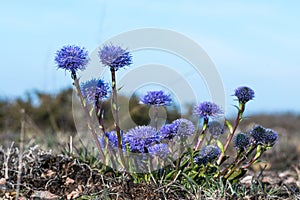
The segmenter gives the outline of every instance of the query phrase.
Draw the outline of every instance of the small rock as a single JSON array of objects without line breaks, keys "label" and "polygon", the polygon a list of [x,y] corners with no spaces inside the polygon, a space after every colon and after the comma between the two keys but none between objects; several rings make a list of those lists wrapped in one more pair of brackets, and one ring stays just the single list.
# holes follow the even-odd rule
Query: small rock
[{"label": "small rock", "polygon": [[31,195],[31,199],[35,199],[35,198],[43,200],[54,200],[59,198],[60,197],[48,191],[33,191],[35,192]]},{"label": "small rock", "polygon": [[249,175],[247,176],[246,176],[240,181],[241,183],[247,185],[245,186],[250,186],[253,178],[254,177]]}]

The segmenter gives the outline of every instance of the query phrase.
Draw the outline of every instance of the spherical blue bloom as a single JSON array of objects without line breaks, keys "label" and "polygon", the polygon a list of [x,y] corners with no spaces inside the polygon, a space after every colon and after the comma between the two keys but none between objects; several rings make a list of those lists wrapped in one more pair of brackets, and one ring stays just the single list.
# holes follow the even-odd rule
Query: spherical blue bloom
[{"label": "spherical blue bloom", "polygon": [[175,137],[175,136],[184,137],[189,136],[194,134],[195,130],[194,124],[190,121],[186,119],[181,118],[181,119],[174,120],[171,124],[167,124],[161,127],[160,132],[160,137],[163,139],[171,139]]},{"label": "spherical blue bloom", "polygon": [[124,135],[124,143],[129,145],[131,152],[138,153],[147,153],[149,147],[154,144],[160,142],[160,138],[155,128],[154,128],[150,126],[138,126],[131,129],[125,134]]},{"label": "spherical blue bloom", "polygon": [[81,84],[81,89],[83,97],[86,98],[87,102],[90,103],[98,101],[100,101],[103,99],[108,97],[109,93],[109,85],[102,80],[100,79],[92,79],[88,81]]},{"label": "spherical blue bloom", "polygon": [[119,69],[129,65],[132,64],[132,57],[130,53],[127,50],[123,49],[119,46],[115,46],[111,44],[103,46],[103,48],[99,50],[99,55],[101,63],[107,66],[116,71]]},{"label": "spherical blue bloom", "polygon": [[251,131],[250,129],[250,134],[254,140],[255,143],[259,144],[268,145],[272,145],[276,142],[278,138],[278,134],[274,131],[271,129],[267,129],[259,125],[256,125]]},{"label": "spherical blue bloom", "polygon": [[173,124],[166,124],[160,128],[160,137],[163,139],[171,139],[175,136],[176,132],[175,129],[175,125]]},{"label": "spherical blue bloom", "polygon": [[220,156],[221,152],[220,148],[216,146],[212,145],[206,145],[208,146],[203,147],[198,155],[194,158],[194,162],[199,165],[203,164],[204,165],[208,165],[206,164],[211,163],[213,162]]},{"label": "spherical blue bloom", "polygon": [[60,50],[56,52],[55,62],[57,63],[58,67],[59,68],[71,71],[72,73],[77,71],[78,69],[83,70],[86,68],[86,64],[87,66],[89,60],[88,55],[88,51],[85,50],[85,49],[78,46],[72,45],[67,45],[69,46],[65,46]]},{"label": "spherical blue bloom", "polygon": [[154,156],[158,156],[162,158],[166,158],[170,152],[167,144],[160,143],[162,144],[154,144],[154,145],[149,147],[148,150],[149,153]]},{"label": "spherical blue bloom", "polygon": [[216,117],[223,114],[223,112],[220,107],[216,104],[212,102],[210,102],[204,101],[206,102],[202,102],[195,106],[193,110],[193,114],[197,116],[202,117],[206,119],[208,119],[210,117]]},{"label": "spherical blue bloom", "polygon": [[144,104],[158,106],[166,106],[170,105],[172,101],[170,95],[165,94],[163,91],[148,91],[146,95],[141,99],[141,102]]},{"label": "spherical blue bloom", "polygon": [[248,101],[253,99],[255,94],[253,90],[251,88],[244,86],[245,87],[240,87],[236,89],[235,90],[234,97],[235,95],[238,99],[240,103],[244,103],[248,102]]},{"label": "spherical blue bloom", "polygon": [[193,135],[195,131],[195,127],[193,123],[190,121],[186,119],[180,118],[182,119],[177,119],[172,122],[172,123],[174,126],[174,131],[177,137],[178,136],[182,137],[186,136],[190,136]]},{"label": "spherical blue bloom", "polygon": [[250,134],[252,138],[253,138],[255,143],[262,144],[264,144],[266,132],[266,128],[264,128],[264,127],[260,125],[258,125],[254,126],[250,131]]},{"label": "spherical blue bloom", "polygon": [[213,121],[209,123],[208,126],[208,130],[210,134],[214,137],[218,137],[222,134],[224,133],[224,125],[217,121]]},{"label": "spherical blue bloom", "polygon": [[240,133],[236,134],[233,141],[234,143],[234,147],[241,150],[245,150],[251,143],[250,141],[250,137],[247,134],[243,133]]},{"label": "spherical blue bloom", "polygon": [[268,145],[272,145],[276,142],[278,138],[278,134],[273,130],[271,129],[267,129],[266,132],[264,143]]}]

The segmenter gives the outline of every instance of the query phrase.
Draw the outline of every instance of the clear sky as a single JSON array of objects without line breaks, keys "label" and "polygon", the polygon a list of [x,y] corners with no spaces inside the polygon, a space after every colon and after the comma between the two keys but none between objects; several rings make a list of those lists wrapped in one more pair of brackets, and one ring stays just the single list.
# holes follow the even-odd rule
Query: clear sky
[{"label": "clear sky", "polygon": [[0,87],[1,97],[10,98],[24,95],[26,91],[36,89],[53,93],[72,85],[69,75],[57,70],[53,60],[56,50],[67,44],[77,44],[85,47],[91,51],[97,47],[104,41],[117,34],[139,28],[152,27],[173,30],[188,36],[198,43],[207,53],[215,64],[222,78],[227,96],[228,109],[231,109],[233,89],[241,85],[248,85],[256,91],[256,99],[249,104],[249,112],[259,113],[264,112],[295,112],[300,113],[300,94],[299,90],[300,82],[300,48],[300,28],[299,24],[300,16],[300,1],[234,1],[166,0],[48,0],[39,1],[27,0],[2,1],[0,8],[0,44],[1,72]]}]

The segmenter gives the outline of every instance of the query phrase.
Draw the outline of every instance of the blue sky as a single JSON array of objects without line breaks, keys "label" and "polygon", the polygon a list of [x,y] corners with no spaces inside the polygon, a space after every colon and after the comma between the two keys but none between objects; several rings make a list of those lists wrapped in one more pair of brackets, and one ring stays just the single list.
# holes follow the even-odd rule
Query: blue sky
[{"label": "blue sky", "polygon": [[24,95],[26,91],[36,89],[53,93],[72,85],[69,75],[57,70],[53,60],[56,50],[67,44],[75,44],[84,46],[91,51],[100,45],[104,41],[117,34],[135,29],[149,27],[168,29],[181,33],[193,39],[205,50],[215,64],[221,76],[227,96],[227,110],[234,110],[230,107],[233,103],[231,95],[237,86],[248,85],[256,91],[256,99],[249,104],[249,113],[274,112],[300,112],[300,93],[298,88],[300,84],[300,61],[299,51],[300,43],[299,9],[300,1],[209,1],[189,0],[185,1],[173,0],[91,0],[87,1],[71,0],[53,0],[35,1],[31,0],[23,1],[12,0],[1,2],[0,13],[0,44],[1,72],[0,87],[1,97],[10,98]]}]

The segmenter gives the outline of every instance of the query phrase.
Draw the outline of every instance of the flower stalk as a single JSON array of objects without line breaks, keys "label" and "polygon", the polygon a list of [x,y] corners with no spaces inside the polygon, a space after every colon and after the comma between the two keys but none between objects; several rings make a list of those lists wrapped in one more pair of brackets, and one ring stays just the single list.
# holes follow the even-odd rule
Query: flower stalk
[{"label": "flower stalk", "polygon": [[114,121],[114,123],[116,131],[117,139],[118,143],[118,147],[121,160],[122,163],[124,168],[127,169],[125,160],[122,148],[122,143],[121,132],[119,124],[118,108],[117,99],[117,91],[115,70],[112,66],[110,69],[111,73],[112,85],[112,106]]},{"label": "flower stalk", "polygon": [[230,132],[226,140],[226,142],[224,146],[224,151],[222,152],[220,157],[219,158],[217,162],[219,166],[220,165],[223,157],[224,157],[227,150],[232,139],[237,128],[239,124],[242,119],[242,116],[245,109],[245,105],[244,103],[240,103],[239,106],[238,112],[237,116],[235,120],[234,126],[233,128],[228,124],[230,124],[227,120],[226,123],[227,124],[229,128],[229,132]]},{"label": "flower stalk", "polygon": [[204,136],[204,134],[207,128],[208,122],[209,121],[208,118],[204,118],[204,120],[201,132],[197,135],[199,135],[196,146],[195,146],[194,150],[197,151],[199,149],[200,145],[203,140]]},{"label": "flower stalk", "polygon": [[79,80],[76,75],[76,71],[74,74],[72,70],[72,75],[71,75],[74,81],[74,83],[73,83],[76,89],[78,96],[80,99],[81,105],[84,110],[85,114],[87,118],[87,121],[90,132],[91,131],[93,138],[93,139],[100,154],[100,156],[103,162],[105,162],[105,156],[103,151],[101,147],[94,127],[92,121],[87,105],[84,101],[84,99],[81,90],[79,82]]}]

